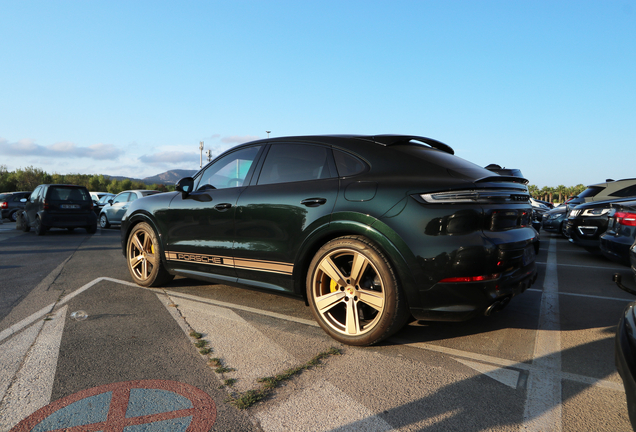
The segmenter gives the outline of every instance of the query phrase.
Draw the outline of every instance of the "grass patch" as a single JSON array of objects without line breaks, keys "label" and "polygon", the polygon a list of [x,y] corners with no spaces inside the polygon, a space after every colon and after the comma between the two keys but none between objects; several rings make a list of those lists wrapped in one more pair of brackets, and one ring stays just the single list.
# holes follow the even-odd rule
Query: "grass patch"
[{"label": "grass patch", "polygon": [[211,353],[212,351],[212,349],[208,348],[203,348],[199,350],[199,353],[203,355],[207,355]]},{"label": "grass patch", "polygon": [[261,378],[257,381],[262,383],[262,388],[255,390],[250,390],[236,396],[228,398],[226,401],[239,409],[246,409],[250,407],[267,396],[271,391],[277,387],[283,382],[304,371],[321,364],[321,361],[327,357],[341,354],[341,350],[333,347],[328,350],[318,354],[304,364],[287,370],[280,374],[270,377]]},{"label": "grass patch", "polygon": [[200,339],[204,336],[200,333],[195,331],[192,331],[188,334],[192,337],[196,339]]},{"label": "grass patch", "polygon": [[209,343],[205,340],[198,340],[194,345],[198,348],[204,348]]}]

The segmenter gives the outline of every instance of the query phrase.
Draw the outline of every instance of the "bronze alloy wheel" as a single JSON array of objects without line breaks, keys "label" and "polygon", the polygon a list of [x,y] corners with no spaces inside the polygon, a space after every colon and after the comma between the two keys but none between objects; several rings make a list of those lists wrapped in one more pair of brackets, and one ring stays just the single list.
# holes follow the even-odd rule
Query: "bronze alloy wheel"
[{"label": "bronze alloy wheel", "polygon": [[311,264],[308,276],[308,296],[313,314],[323,329],[337,340],[354,345],[371,345],[389,336],[403,326],[406,320],[402,298],[391,266],[377,248],[362,237],[343,237],[329,242],[319,250]]},{"label": "bronze alloy wheel", "polygon": [[159,245],[153,229],[146,223],[140,223],[134,227],[129,236],[127,242],[127,260],[130,273],[136,283],[143,286],[158,286],[170,281],[173,277],[163,268],[159,254]]}]

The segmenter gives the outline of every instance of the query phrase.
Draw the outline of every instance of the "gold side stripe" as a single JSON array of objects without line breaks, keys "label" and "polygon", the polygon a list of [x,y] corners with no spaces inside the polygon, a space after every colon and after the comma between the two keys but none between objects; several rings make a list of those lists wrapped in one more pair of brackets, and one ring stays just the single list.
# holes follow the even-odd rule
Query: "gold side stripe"
[{"label": "gold side stripe", "polygon": [[196,263],[210,265],[230,267],[290,275],[293,273],[293,264],[270,261],[249,259],[242,259],[220,256],[180,252],[165,251],[166,260],[172,261]]}]

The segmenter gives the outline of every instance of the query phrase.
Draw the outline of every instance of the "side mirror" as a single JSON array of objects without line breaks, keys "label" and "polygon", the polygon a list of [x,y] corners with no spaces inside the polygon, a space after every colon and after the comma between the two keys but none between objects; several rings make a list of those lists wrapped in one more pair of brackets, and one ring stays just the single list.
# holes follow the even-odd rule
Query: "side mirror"
[{"label": "side mirror", "polygon": [[109,201],[108,199],[108,204],[112,205],[113,204],[113,200],[111,198]]},{"label": "side mirror", "polygon": [[180,192],[182,193],[183,197],[185,197],[193,191],[194,185],[194,179],[191,177],[187,177],[180,179],[177,183],[175,189]]}]

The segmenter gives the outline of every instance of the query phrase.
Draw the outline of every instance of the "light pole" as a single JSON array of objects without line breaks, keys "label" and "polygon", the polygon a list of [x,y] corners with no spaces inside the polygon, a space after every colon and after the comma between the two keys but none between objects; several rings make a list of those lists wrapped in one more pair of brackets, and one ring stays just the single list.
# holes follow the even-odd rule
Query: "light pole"
[{"label": "light pole", "polygon": [[269,138],[269,134],[272,132],[270,131],[266,131],[267,135],[268,140]]},{"label": "light pole", "polygon": [[200,141],[199,150],[200,148],[200,168],[202,168],[202,155],[204,147],[204,142],[202,141]]}]

